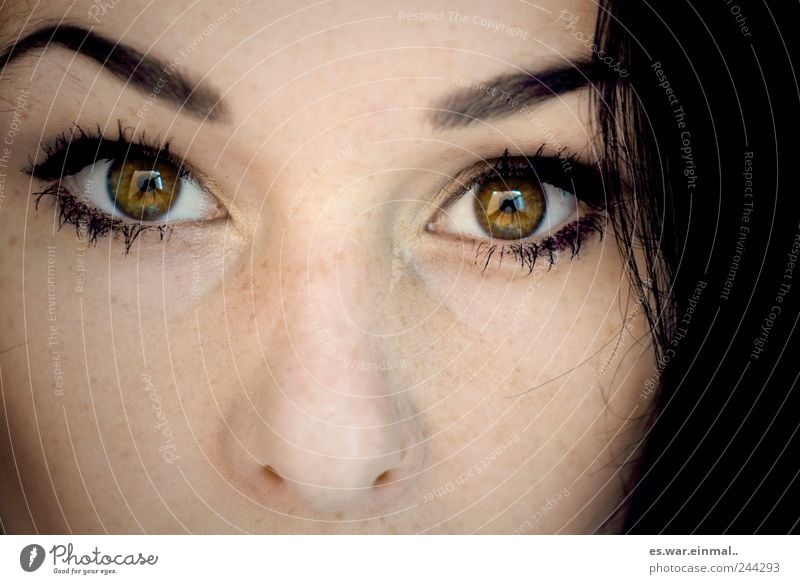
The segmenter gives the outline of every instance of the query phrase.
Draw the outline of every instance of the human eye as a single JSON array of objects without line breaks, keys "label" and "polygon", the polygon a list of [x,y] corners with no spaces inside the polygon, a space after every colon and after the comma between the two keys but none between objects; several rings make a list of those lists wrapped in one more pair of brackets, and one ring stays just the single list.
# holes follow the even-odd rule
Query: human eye
[{"label": "human eye", "polygon": [[562,250],[568,250],[574,258],[586,237],[592,234],[601,236],[604,225],[606,198],[602,180],[598,172],[561,152],[556,156],[542,156],[542,148],[533,156],[511,156],[507,151],[499,158],[481,162],[459,173],[454,180],[451,194],[428,224],[428,230],[433,233],[453,236],[474,242],[476,251],[476,261],[486,268],[493,257],[499,259],[510,255],[531,272],[538,258],[544,256],[551,267]]},{"label": "human eye", "polygon": [[126,253],[135,239],[147,230],[156,230],[162,239],[173,226],[188,222],[198,223],[223,218],[228,214],[219,201],[201,182],[182,160],[170,152],[168,142],[161,145],[148,143],[143,135],[135,141],[120,124],[118,138],[105,139],[100,131],[88,133],[79,128],[57,137],[53,143],[42,145],[47,157],[43,161],[31,165],[24,171],[46,183],[45,188],[35,193],[37,210],[43,198],[52,196],[58,205],[59,229],[67,223],[85,231],[90,241],[95,242],[102,236],[118,233],[124,238]]}]

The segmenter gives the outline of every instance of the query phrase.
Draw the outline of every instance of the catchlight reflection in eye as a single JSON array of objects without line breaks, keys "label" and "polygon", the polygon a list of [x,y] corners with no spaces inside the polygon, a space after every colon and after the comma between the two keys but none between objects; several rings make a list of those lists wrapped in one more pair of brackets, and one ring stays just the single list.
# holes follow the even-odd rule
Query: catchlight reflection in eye
[{"label": "catchlight reflection in eye", "polygon": [[476,216],[480,225],[487,234],[498,239],[522,239],[531,235],[541,223],[545,214],[545,201],[542,192],[529,181],[513,181],[513,185],[506,181],[493,181],[481,187],[473,198]]}]

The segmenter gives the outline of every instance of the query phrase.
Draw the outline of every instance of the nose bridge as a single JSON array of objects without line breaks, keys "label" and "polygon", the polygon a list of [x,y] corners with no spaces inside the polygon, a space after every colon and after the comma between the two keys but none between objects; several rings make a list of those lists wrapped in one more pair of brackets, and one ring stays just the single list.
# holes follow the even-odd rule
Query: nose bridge
[{"label": "nose bridge", "polygon": [[[390,348],[379,335],[374,334],[371,324],[378,317],[379,307],[370,300],[366,282],[368,278],[366,271],[358,266],[358,262],[347,259],[340,262],[346,266],[335,269],[330,266],[315,268],[300,272],[292,270],[293,275],[282,282],[280,303],[282,312],[280,330],[270,331],[272,355],[280,355],[284,364],[294,363],[294,375],[309,375],[326,387],[346,395],[374,397],[376,389],[387,384],[386,371],[378,366],[385,361]],[[284,353],[291,351],[291,358]]]},{"label": "nose bridge", "polygon": [[[286,290],[283,333],[270,335],[273,341],[267,359],[274,382],[268,412],[275,418],[274,426],[285,439],[312,453],[343,460],[354,457],[380,456],[400,447],[396,437],[403,397],[397,394],[397,381],[385,366],[387,348],[381,339],[358,326],[345,312],[345,295],[358,293],[357,286],[344,282],[344,277],[338,278],[340,285],[331,282],[330,273],[326,281],[319,278],[302,286],[305,291],[297,291],[297,282]],[[368,309],[368,303],[357,300],[351,304]]]}]

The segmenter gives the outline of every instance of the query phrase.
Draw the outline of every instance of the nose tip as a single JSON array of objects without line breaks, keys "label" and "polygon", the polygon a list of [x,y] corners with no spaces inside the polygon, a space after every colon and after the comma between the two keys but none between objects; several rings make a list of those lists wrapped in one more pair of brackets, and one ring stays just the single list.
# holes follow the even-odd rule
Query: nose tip
[{"label": "nose tip", "polygon": [[[336,282],[314,277],[310,285],[305,276],[290,275],[287,281],[293,293],[282,305],[280,322],[264,335],[266,368],[257,367],[252,375],[252,399],[233,409],[232,425],[249,458],[237,459],[244,469],[243,475],[252,480],[254,469],[261,479],[247,486],[265,497],[275,496],[277,501],[300,511],[308,509],[326,513],[373,511],[391,504],[409,489],[424,454],[421,422],[406,389],[408,384],[403,371],[388,366],[388,357],[393,355],[393,345],[383,337],[377,337],[352,324],[350,317],[356,315],[366,323],[379,320],[378,309],[365,298],[363,273],[349,265],[348,271],[335,273]],[[350,306],[343,314],[342,301]]]},{"label": "nose tip", "polygon": [[281,460],[265,465],[265,471],[270,480],[280,482],[306,504],[317,511],[326,513],[343,512],[363,508],[365,504],[383,499],[390,493],[396,496],[402,489],[411,471],[404,452],[397,452],[386,455],[344,458],[305,451],[296,447],[288,447],[295,452],[289,457],[284,449]]}]

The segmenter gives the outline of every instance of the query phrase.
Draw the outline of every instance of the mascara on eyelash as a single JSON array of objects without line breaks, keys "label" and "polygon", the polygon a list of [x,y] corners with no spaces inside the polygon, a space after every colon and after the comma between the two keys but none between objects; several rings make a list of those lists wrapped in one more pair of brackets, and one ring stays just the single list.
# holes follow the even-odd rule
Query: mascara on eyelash
[{"label": "mascara on eyelash", "polygon": [[157,231],[161,241],[168,240],[173,226],[165,224],[156,225],[152,224],[128,223],[114,219],[102,212],[91,208],[82,203],[73,195],[67,192],[59,185],[49,185],[45,190],[34,193],[35,199],[34,204],[37,211],[44,197],[53,197],[57,207],[58,217],[57,224],[59,232],[67,223],[75,226],[76,234],[81,239],[86,238],[90,244],[96,245],[99,239],[110,234],[118,234],[123,240],[125,255],[129,253],[139,236],[148,231]]},{"label": "mascara on eyelash", "polygon": [[99,124],[94,131],[84,130],[79,124],[74,124],[70,129],[57,134],[55,138],[40,145],[47,158],[40,162],[31,159],[22,171],[41,180],[54,181],[75,173],[88,165],[104,159],[139,157],[162,161],[173,165],[178,169],[181,177],[189,176],[190,172],[183,160],[171,153],[169,140],[152,139],[143,131],[136,137],[134,127],[125,127],[119,119],[117,125],[117,137],[108,139]]},{"label": "mascara on eyelash", "polygon": [[41,163],[30,162],[23,172],[50,183],[43,189],[33,193],[37,211],[44,197],[54,197],[58,216],[58,230],[62,229],[66,224],[74,225],[79,236],[84,235],[95,246],[98,240],[107,235],[119,235],[124,243],[125,254],[129,253],[132,246],[139,236],[148,231],[157,231],[162,241],[168,239],[172,229],[171,225],[165,224],[122,221],[84,203],[63,185],[63,179],[76,173],[100,160],[109,159],[152,159],[154,163],[171,164],[177,169],[176,176],[183,178],[189,176],[188,170],[169,151],[169,142],[160,143],[150,141],[143,132],[134,140],[133,129],[125,127],[118,120],[118,136],[114,139],[105,139],[99,125],[95,132],[87,132],[76,124],[71,130],[60,133],[52,142],[46,142],[41,145],[48,157]]},{"label": "mascara on eyelash", "polygon": [[[548,260],[548,270],[552,268],[560,251],[571,250],[570,260],[578,255],[585,238],[593,233],[604,234],[606,199],[602,176],[587,165],[576,161],[576,155],[567,156],[563,147],[555,157],[541,155],[545,146],[540,146],[533,156],[512,156],[507,148],[500,158],[479,163],[484,169],[476,173],[472,166],[473,175],[462,182],[458,191],[451,194],[441,207],[444,211],[466,196],[475,197],[475,213],[479,213],[479,222],[488,239],[472,239],[476,265],[482,265],[482,271],[486,271],[494,258],[501,266],[504,259],[509,256],[531,272],[542,255]],[[513,208],[517,205],[516,198],[524,199],[534,207],[528,208],[527,204],[514,213],[519,213],[519,218],[504,227],[492,223],[503,220],[502,212],[493,206],[492,199],[485,197],[484,187],[496,183],[515,192],[518,187],[512,188],[513,180],[521,178],[534,184],[549,184],[567,191],[591,210],[587,215],[562,227],[559,231],[539,240],[529,239],[524,235],[522,226],[535,218],[535,201],[522,194],[507,200]],[[426,225],[429,231],[436,232],[440,219],[436,217]]]},{"label": "mascara on eyelash", "polygon": [[[566,147],[559,149],[555,156],[543,155],[545,145],[541,145],[533,155],[511,155],[507,147],[499,158],[482,161],[456,176],[454,182],[458,185],[458,189],[450,193],[441,204],[441,208],[447,208],[471,190],[475,185],[492,180],[501,180],[528,176],[537,181],[546,182],[573,193],[579,199],[590,207],[597,210],[605,209],[608,203],[609,195],[602,174],[587,163],[578,161],[578,155],[574,153],[566,155]],[[470,173],[465,177],[460,179],[465,173]]]},{"label": "mascara on eyelash", "polygon": [[578,256],[587,237],[596,232],[602,240],[605,224],[605,216],[599,213],[593,212],[566,226],[556,233],[540,241],[499,243],[488,241],[474,241],[473,245],[475,252],[475,264],[482,264],[482,272],[487,270],[493,258],[497,258],[500,265],[505,257],[510,256],[521,265],[528,270],[528,274],[532,273],[539,258],[544,255],[548,262],[548,271],[555,265],[557,256],[560,251],[567,250],[571,251],[570,260]]}]

